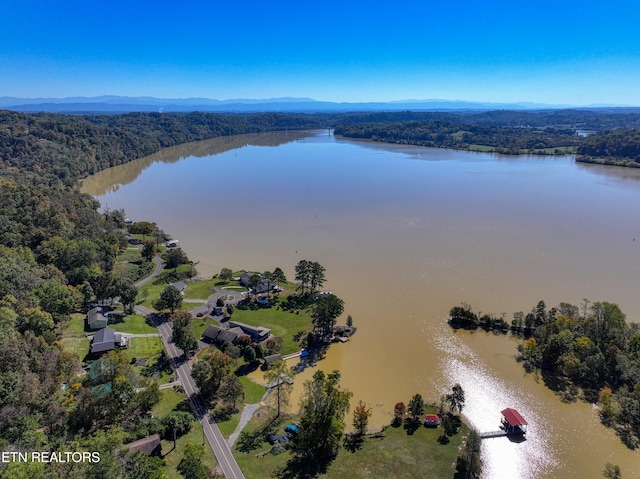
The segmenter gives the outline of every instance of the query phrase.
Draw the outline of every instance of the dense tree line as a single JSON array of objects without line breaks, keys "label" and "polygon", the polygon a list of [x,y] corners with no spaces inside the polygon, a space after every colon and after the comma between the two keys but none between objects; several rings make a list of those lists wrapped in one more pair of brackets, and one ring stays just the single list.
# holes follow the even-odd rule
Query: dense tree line
[{"label": "dense tree line", "polygon": [[599,162],[623,166],[629,166],[640,167],[640,129],[634,129],[630,130],[620,130],[603,132],[589,136],[582,141],[577,151],[580,154],[579,161],[586,162]]},{"label": "dense tree line", "polygon": [[603,423],[614,427],[627,445],[633,448],[640,446],[640,324],[626,322],[626,316],[615,303],[585,301],[579,306],[563,302],[548,310],[544,301],[540,301],[527,314],[521,311],[514,313],[510,326],[505,319],[489,315],[478,316],[469,305],[456,306],[450,310],[451,325],[471,328],[482,327],[489,330],[511,331],[526,338],[519,348],[519,356],[528,370],[539,369],[561,380],[552,383],[559,385],[559,392],[568,400],[572,400],[581,394],[591,402],[598,402]]},{"label": "dense tree line", "polygon": [[566,147],[576,147],[581,139],[576,135],[574,130],[568,129],[521,127],[489,126],[473,124],[464,124],[441,120],[392,123],[366,123],[336,128],[335,133],[346,137],[368,139],[376,141],[432,147],[460,149],[472,149],[478,145],[487,146],[497,153],[508,154],[534,153],[539,154],[566,154]]},{"label": "dense tree line", "polygon": [[[3,111],[0,115],[0,381],[0,448],[8,450],[89,450],[102,452],[100,465],[76,466],[74,470],[61,470],[61,466],[39,466],[12,464],[0,470],[0,477],[138,477],[148,464],[145,458],[136,457],[134,462],[118,459],[118,450],[122,444],[156,432],[166,433],[166,426],[158,420],[140,418],[157,400],[157,388],[136,376],[122,358],[116,355],[105,360],[108,369],[120,374],[77,377],[81,359],[66,351],[59,341],[62,329],[72,313],[85,311],[90,301],[103,301],[116,296],[131,306],[137,292],[128,278],[121,278],[113,271],[116,260],[126,246],[124,215],[121,211],[98,212],[99,203],[76,189],[78,179],[99,170],[144,156],[170,145],[222,135],[289,128],[318,127],[316,122],[302,115],[213,115],[196,113],[183,115],[140,114],[89,117],[47,114],[29,115]],[[232,403],[238,386],[226,380],[220,387],[220,394]],[[153,230],[146,231],[155,241],[163,235],[152,222]],[[185,260],[176,256],[169,258],[177,265]],[[152,259],[154,251],[148,251],[147,260]]]}]

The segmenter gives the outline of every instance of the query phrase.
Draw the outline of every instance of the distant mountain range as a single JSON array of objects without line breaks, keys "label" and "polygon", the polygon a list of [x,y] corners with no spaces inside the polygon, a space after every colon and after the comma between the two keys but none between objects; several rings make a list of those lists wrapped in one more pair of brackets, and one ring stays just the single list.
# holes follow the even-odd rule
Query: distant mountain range
[{"label": "distant mountain range", "polygon": [[92,97],[42,98],[0,97],[0,108],[24,112],[93,113],[158,112],[186,112],[193,111],[216,112],[302,112],[310,113],[327,112],[408,111],[476,111],[499,110],[541,110],[575,108],[604,109],[621,108],[614,105],[595,105],[587,107],[578,107],[570,105],[555,105],[525,102],[521,103],[496,103],[441,100],[408,100],[385,102],[342,103],[318,101],[308,98],[239,99],[227,100],[219,100],[203,98],[173,99],[164,99],[149,97],[100,96]]}]

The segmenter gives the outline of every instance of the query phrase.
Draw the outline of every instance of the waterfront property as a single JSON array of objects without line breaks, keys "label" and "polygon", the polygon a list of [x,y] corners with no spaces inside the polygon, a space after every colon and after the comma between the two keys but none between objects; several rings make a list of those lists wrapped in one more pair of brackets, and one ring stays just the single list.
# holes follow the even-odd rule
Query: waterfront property
[{"label": "waterfront property", "polygon": [[[260,283],[253,289],[251,290],[251,294],[259,294],[267,292],[273,290],[275,286],[273,282],[267,279],[261,277]],[[248,288],[249,286],[249,281],[252,275],[257,273],[245,272],[239,277],[239,281],[241,285]]]},{"label": "waterfront property", "polygon": [[480,438],[489,438],[505,436],[518,435],[523,436],[526,432],[528,423],[520,414],[517,410],[511,408],[507,408],[501,411],[502,417],[500,429],[498,430],[480,433]]},{"label": "waterfront property", "polygon": [[230,323],[231,329],[240,328],[244,333],[246,335],[250,336],[252,340],[257,342],[261,342],[269,338],[270,333],[270,329],[260,326],[252,326],[241,322],[231,321]]}]

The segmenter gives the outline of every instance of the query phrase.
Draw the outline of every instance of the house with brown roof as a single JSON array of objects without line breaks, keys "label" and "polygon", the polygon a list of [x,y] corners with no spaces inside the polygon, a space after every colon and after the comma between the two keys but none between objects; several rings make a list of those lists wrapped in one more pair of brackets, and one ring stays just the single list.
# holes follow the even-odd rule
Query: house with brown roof
[{"label": "house with brown roof", "polygon": [[133,442],[123,445],[123,447],[130,449],[126,455],[127,457],[138,451],[142,451],[150,456],[154,456],[161,457],[162,453],[160,436],[158,434],[154,434]]}]

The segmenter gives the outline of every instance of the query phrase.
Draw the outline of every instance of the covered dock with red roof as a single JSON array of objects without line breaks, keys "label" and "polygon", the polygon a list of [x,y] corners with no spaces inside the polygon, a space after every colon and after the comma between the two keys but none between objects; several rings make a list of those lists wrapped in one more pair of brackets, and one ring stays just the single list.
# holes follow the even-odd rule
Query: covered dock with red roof
[{"label": "covered dock with red roof", "polygon": [[509,432],[516,433],[520,432],[524,434],[526,430],[528,423],[520,414],[517,410],[511,408],[507,408],[503,410],[502,409],[501,413],[503,417],[503,425],[508,433]]}]

